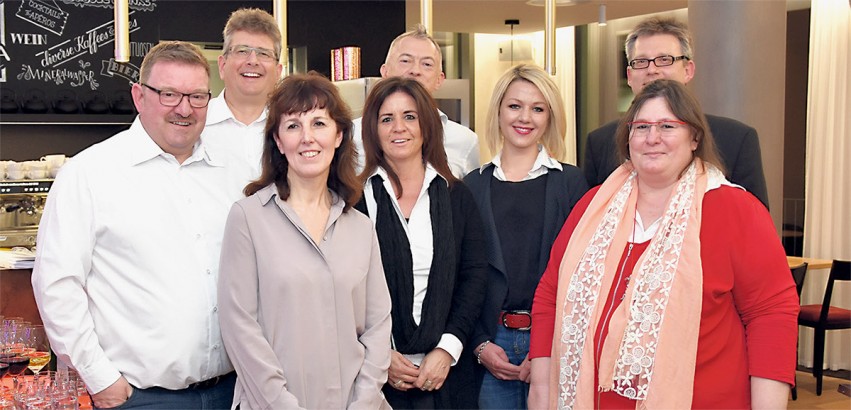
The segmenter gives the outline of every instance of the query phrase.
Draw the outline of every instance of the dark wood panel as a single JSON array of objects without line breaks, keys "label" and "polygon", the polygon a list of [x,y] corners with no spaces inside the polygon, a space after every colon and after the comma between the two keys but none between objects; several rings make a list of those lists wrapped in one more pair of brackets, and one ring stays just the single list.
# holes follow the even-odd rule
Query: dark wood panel
[{"label": "dark wood panel", "polygon": [[4,270],[0,269],[0,315],[7,317],[12,317],[19,316],[29,321],[34,324],[43,324],[37,308],[31,284],[31,270]]}]

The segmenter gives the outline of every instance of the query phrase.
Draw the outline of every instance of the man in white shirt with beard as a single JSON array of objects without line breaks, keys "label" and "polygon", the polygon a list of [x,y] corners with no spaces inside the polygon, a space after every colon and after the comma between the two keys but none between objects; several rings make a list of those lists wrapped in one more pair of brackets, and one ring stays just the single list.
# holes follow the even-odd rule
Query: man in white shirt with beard
[{"label": "man in white shirt with beard", "polygon": [[32,280],[35,297],[54,352],[61,361],[77,370],[90,392],[95,407],[230,409],[236,375],[223,347],[217,312],[217,277],[224,226],[231,204],[241,197],[249,166],[241,159],[200,139],[210,98],[209,67],[199,48],[186,42],[163,42],[152,48],[141,63],[140,82],[132,85],[131,94],[139,114],[129,129],[81,152],[66,163],[52,186],[38,232],[37,254]]},{"label": "man in white shirt with beard", "polygon": [[232,152],[243,157],[252,168],[252,178],[258,177],[260,172],[260,158],[263,147],[263,134],[267,113],[266,106],[268,98],[281,76],[282,66],[279,61],[282,49],[281,35],[273,16],[264,10],[253,8],[243,8],[232,13],[223,31],[224,46],[223,53],[218,59],[218,65],[220,76],[226,88],[210,102],[204,136],[211,143],[220,144]]},{"label": "man in white shirt with beard", "polygon": [[[413,29],[400,35],[391,43],[385,62],[380,69],[382,78],[399,76],[413,78],[421,84],[432,94],[439,89],[445,79],[445,75],[442,69],[442,57],[439,46],[422,25],[418,25]],[[480,166],[479,157],[478,137],[472,130],[456,122],[450,120],[445,113],[439,111],[444,133],[444,146],[451,171],[457,178],[462,179],[466,174]],[[358,155],[358,168],[362,170],[364,163],[361,117],[354,120],[353,136]]]}]

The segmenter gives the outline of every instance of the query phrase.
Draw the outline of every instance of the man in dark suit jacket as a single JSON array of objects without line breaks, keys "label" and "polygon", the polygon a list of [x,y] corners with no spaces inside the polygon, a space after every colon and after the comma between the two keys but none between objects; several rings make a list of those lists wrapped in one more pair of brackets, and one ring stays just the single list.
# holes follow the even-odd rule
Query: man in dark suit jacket
[{"label": "man in dark suit jacket", "polygon": [[[634,93],[638,94],[646,84],[658,79],[668,79],[688,83],[694,76],[695,64],[692,60],[691,35],[684,24],[672,19],[650,18],[640,23],[627,38],[625,46],[628,61],[627,74],[628,82]],[[754,195],[768,208],[768,195],[762,165],[759,140],[755,129],[738,121],[728,118],[710,115],[705,115],[726,169],[726,176],[730,181],[743,187]],[[593,187],[600,184],[620,165],[614,144],[617,121],[613,121],[589,133],[586,144],[585,157],[582,167],[589,185]]]}]

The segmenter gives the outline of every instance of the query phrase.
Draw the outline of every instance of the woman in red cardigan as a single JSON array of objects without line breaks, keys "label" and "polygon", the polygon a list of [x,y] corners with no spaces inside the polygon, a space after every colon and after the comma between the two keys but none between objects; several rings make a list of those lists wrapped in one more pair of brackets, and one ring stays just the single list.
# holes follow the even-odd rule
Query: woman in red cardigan
[{"label": "woman in red cardigan", "polygon": [[635,99],[615,137],[624,163],[601,186],[590,191],[575,207],[551,250],[550,262],[535,295],[531,341],[532,377],[529,408],[785,408],[790,384],[794,383],[798,303],[785,255],[767,210],[753,195],[725,180],[710,132],[697,101],[679,82],[658,80],[648,85]]}]

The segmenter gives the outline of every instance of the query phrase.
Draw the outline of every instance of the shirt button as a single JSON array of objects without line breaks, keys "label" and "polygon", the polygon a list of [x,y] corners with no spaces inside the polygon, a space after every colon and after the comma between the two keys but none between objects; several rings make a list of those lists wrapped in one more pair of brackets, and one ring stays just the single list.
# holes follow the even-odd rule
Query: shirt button
[{"label": "shirt button", "polygon": [[213,308],[213,312],[217,312],[218,309],[217,306]]},{"label": "shirt button", "polygon": [[207,269],[206,272],[209,276],[211,273],[212,273],[210,269]]},{"label": "shirt button", "polygon": [[196,239],[200,239],[201,238],[201,234],[197,234],[195,235]]}]

